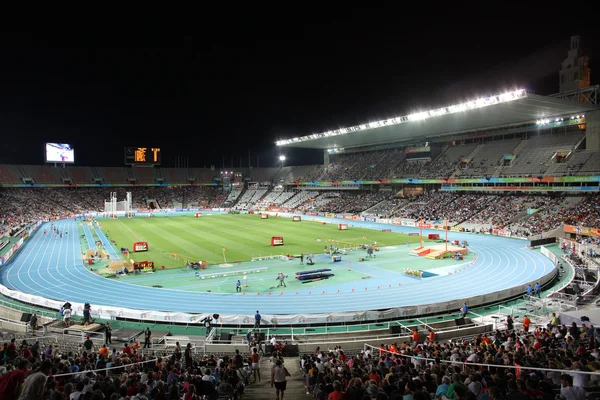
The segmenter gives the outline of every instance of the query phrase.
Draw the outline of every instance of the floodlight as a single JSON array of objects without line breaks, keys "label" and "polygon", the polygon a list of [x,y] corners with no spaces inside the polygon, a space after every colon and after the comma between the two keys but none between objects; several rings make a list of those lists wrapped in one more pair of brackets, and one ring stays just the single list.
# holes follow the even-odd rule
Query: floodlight
[{"label": "floodlight", "polygon": [[500,103],[513,101],[527,96],[525,89],[519,89],[514,91],[508,92],[498,95],[485,98],[480,98],[462,103],[428,111],[424,111],[414,113],[401,117],[396,117],[345,128],[341,128],[326,132],[288,139],[276,141],[276,145],[280,146],[333,136],[343,135],[354,132],[367,130],[385,126],[395,125],[411,121],[418,121],[473,109],[481,108]]}]

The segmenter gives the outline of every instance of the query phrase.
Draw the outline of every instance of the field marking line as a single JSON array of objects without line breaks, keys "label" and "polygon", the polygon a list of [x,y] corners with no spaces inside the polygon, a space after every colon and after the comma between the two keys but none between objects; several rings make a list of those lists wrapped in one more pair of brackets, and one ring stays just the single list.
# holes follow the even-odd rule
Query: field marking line
[{"label": "field marking line", "polygon": [[122,219],[118,219],[121,224],[125,227],[133,234],[135,238],[139,240],[144,240],[140,237],[134,232],[125,224],[120,220]]}]

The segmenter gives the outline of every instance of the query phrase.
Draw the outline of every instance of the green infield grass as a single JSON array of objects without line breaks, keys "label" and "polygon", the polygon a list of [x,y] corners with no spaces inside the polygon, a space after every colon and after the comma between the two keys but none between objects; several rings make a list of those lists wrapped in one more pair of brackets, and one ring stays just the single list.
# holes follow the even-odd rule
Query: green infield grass
[{"label": "green infield grass", "polygon": [[[149,251],[129,254],[136,261],[154,261],[156,268],[184,268],[186,260],[197,262],[202,259],[210,265],[246,261],[256,258],[291,254],[322,253],[325,245],[333,244],[340,248],[350,248],[358,245],[375,243],[379,247],[419,242],[419,237],[400,233],[354,227],[348,220],[349,230],[338,230],[337,223],[324,223],[313,221],[305,221],[295,222],[288,218],[271,217],[267,219],[261,219],[260,215],[204,215],[197,219],[193,215],[147,218],[142,217],[111,219],[104,219],[99,221],[104,232],[113,243],[116,249],[125,248],[133,250],[133,243],[139,241],[149,242]],[[283,236],[284,246],[270,246],[272,236]]]}]

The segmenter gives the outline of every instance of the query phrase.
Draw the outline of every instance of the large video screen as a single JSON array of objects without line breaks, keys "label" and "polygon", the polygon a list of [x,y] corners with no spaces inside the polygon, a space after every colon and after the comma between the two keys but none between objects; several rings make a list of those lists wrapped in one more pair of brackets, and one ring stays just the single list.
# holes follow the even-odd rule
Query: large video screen
[{"label": "large video screen", "polygon": [[75,163],[74,154],[74,149],[68,144],[46,143],[45,148],[46,146],[45,161],[48,163]]}]

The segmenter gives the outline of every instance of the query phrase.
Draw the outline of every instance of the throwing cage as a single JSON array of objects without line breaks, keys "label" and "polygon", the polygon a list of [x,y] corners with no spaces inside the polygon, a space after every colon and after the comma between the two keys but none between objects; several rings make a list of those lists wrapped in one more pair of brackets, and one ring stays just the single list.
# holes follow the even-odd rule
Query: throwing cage
[{"label": "throwing cage", "polygon": [[105,212],[110,218],[114,218],[116,219],[118,215],[123,215],[128,218],[132,218],[132,199],[131,192],[126,192],[126,199],[123,201],[118,201],[116,192],[111,192],[109,201],[105,201]]}]

